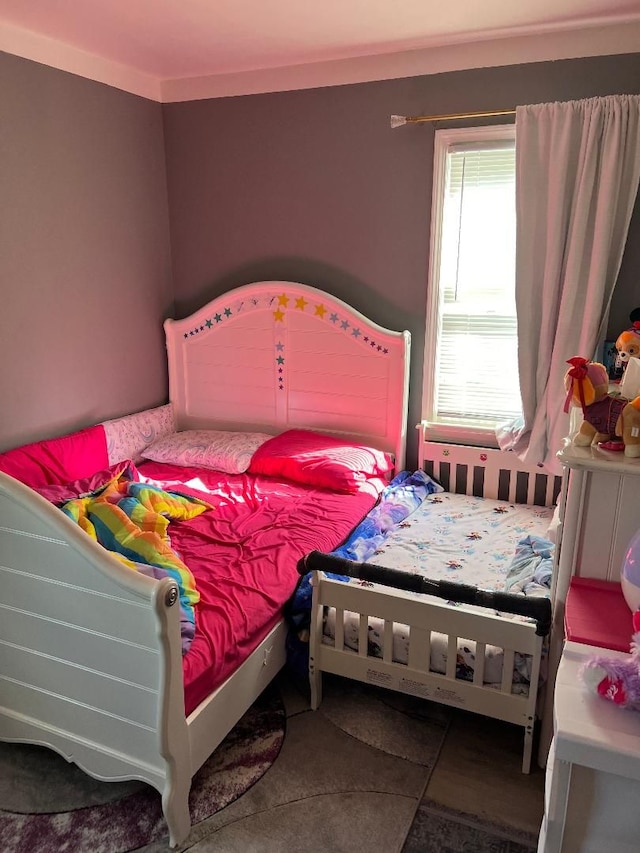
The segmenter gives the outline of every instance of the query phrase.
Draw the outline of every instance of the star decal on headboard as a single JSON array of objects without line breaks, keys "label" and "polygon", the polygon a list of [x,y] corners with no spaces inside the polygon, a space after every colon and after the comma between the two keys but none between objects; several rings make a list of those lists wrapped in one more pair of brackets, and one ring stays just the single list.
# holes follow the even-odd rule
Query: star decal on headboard
[{"label": "star decal on headboard", "polygon": [[[287,311],[301,312],[333,326],[362,345],[366,345],[370,350],[385,355],[389,355],[389,348],[381,344],[372,336],[364,334],[361,328],[351,324],[355,321],[353,316],[344,314],[339,310],[333,310],[322,302],[312,302],[303,295],[289,294],[285,292],[277,293],[272,292],[230,303],[220,308],[208,318],[201,321],[201,325],[195,327],[182,334],[185,339],[191,338],[210,331],[227,320],[254,310],[270,310],[275,323],[285,324]],[[275,348],[281,353],[284,346],[283,342],[279,341]],[[282,370],[278,381],[283,383]]]},{"label": "star decal on headboard", "polygon": [[282,354],[284,351],[285,347],[281,340],[276,343],[276,352],[280,354],[276,357],[277,371],[278,390],[283,391],[284,389],[284,369],[285,359]]}]

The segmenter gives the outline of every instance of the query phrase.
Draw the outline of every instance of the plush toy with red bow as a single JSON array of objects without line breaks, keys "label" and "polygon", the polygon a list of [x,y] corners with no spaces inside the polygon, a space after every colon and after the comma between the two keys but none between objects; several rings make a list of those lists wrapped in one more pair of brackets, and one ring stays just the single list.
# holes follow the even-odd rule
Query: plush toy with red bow
[{"label": "plush toy with red bow", "polygon": [[588,687],[602,697],[621,707],[640,711],[640,611],[636,611],[633,615],[633,632],[631,646],[631,655],[627,658],[614,658],[603,656],[597,656],[587,661],[581,671],[582,679]]},{"label": "plush toy with red bow", "polygon": [[585,446],[603,444],[609,449],[623,449],[627,457],[640,457],[640,396],[631,401],[610,395],[607,390],[609,381],[606,368],[601,363],[593,362],[581,357],[574,357],[568,360],[570,367],[565,376],[564,382],[567,393],[564,410],[568,413],[570,404],[582,407],[583,420],[578,432],[573,438],[573,443],[577,446]]}]

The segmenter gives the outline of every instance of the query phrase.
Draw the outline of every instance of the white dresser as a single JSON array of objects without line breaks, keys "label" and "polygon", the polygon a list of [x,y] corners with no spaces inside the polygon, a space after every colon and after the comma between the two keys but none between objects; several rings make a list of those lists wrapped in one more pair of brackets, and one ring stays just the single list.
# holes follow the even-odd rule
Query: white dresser
[{"label": "white dresser", "polygon": [[581,680],[580,669],[586,660],[595,655],[628,658],[623,654],[571,642],[566,642],[557,675],[554,704],[554,735],[548,761],[545,791],[545,811],[539,839],[538,853],[637,853],[640,849],[640,712],[622,709],[590,691]]},{"label": "white dresser", "polygon": [[[554,575],[554,614],[549,659],[550,675],[558,667],[564,644],[565,604],[572,576],[618,582],[623,559],[631,538],[640,528],[640,459],[629,459],[619,452],[604,451],[596,447],[574,447],[568,438],[558,456],[564,467],[563,487],[559,503],[559,525],[556,536],[557,544],[557,563]],[[549,690],[546,697],[540,740],[539,763],[544,765],[552,734],[553,712],[553,691]],[[640,839],[636,850],[640,851]]]},{"label": "white dresser", "polygon": [[622,453],[573,446],[568,439],[559,457],[564,467],[563,489],[559,505],[558,551],[555,578],[554,623],[550,653],[550,672],[557,666],[555,690],[548,690],[539,755],[542,760],[550,743],[545,790],[545,812],[540,835],[538,853],[638,853],[640,849],[640,712],[624,710],[590,691],[579,676],[583,663],[594,655],[628,658],[627,654],[564,640],[565,604],[573,576],[617,583],[626,550],[633,535],[640,529],[640,459],[627,459]]}]

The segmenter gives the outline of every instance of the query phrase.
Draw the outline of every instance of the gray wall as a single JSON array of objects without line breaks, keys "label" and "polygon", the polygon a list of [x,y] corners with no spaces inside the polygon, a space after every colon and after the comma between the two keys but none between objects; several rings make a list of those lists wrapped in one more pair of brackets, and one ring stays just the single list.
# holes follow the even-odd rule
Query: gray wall
[{"label": "gray wall", "polygon": [[0,449],[65,432],[107,418],[167,401],[166,359],[161,321],[173,312],[165,165],[161,105],[6,53],[0,58]]},{"label": "gray wall", "polygon": [[[174,288],[177,316],[183,316],[229,288],[255,279],[290,279],[318,286],[349,302],[384,326],[410,329],[413,336],[410,427],[419,421],[431,199],[433,125],[389,129],[389,116],[506,109],[519,104],[583,98],[598,95],[640,92],[640,54],[484,69],[365,84],[165,105],[163,109],[169,193]],[[639,249],[640,209],[634,220],[629,259],[625,260],[611,314],[611,327],[617,332],[627,325],[629,309],[640,304]],[[416,448],[412,429],[410,451]]]},{"label": "gray wall", "polygon": [[[520,104],[640,91],[640,54],[485,69],[358,85],[161,105],[11,55],[0,56],[0,450],[166,401],[167,383],[162,319],[183,316],[233,286],[260,279],[283,278],[314,284],[349,302],[381,324],[414,333],[410,426],[419,420],[430,213],[433,125],[389,129],[389,114],[436,113],[505,108]],[[611,313],[610,337],[626,326],[629,311],[640,303],[640,211],[638,206]]]}]

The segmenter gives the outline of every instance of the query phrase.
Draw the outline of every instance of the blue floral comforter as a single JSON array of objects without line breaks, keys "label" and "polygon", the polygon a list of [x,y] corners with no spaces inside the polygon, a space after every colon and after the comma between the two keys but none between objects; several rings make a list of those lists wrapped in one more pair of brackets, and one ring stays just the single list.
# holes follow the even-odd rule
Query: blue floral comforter
[{"label": "blue floral comforter", "polygon": [[[406,471],[399,473],[383,491],[377,503],[362,521],[351,533],[345,542],[330,554],[358,562],[363,562],[373,555],[391,531],[419,507],[429,495],[444,491],[442,487],[423,471],[418,470],[413,473]],[[311,572],[301,579],[288,610],[288,616],[295,630],[300,634],[309,628],[312,595]],[[328,573],[328,577],[346,581],[350,580],[346,576]]]}]

